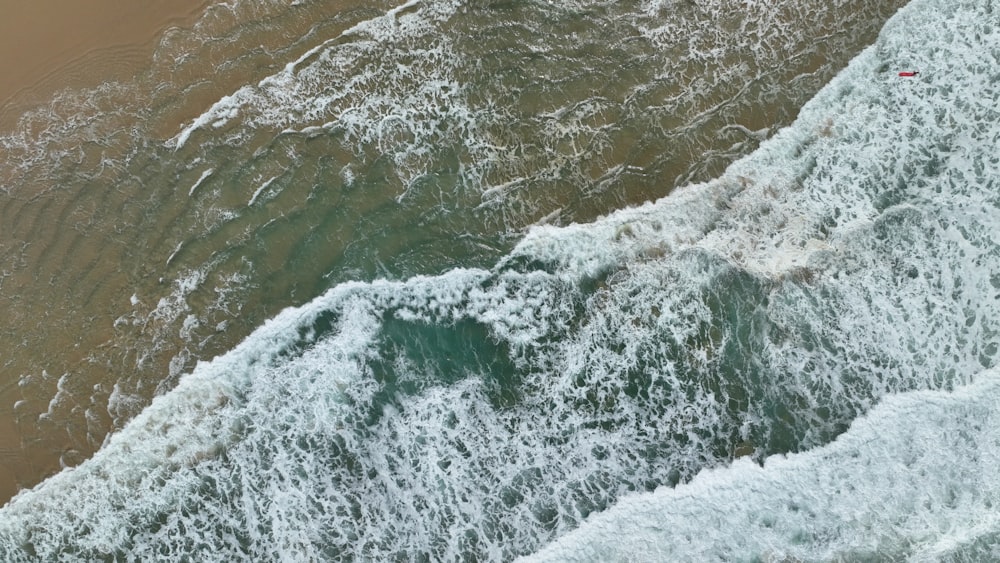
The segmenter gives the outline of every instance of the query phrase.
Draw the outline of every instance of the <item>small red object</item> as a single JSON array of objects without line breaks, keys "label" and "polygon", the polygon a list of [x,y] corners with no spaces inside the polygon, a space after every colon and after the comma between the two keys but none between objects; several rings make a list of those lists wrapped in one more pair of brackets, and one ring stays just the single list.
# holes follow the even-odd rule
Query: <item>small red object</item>
[{"label": "small red object", "polygon": [[900,72],[897,74],[901,77],[913,77],[919,74],[918,73],[917,71],[903,71],[905,72]]}]

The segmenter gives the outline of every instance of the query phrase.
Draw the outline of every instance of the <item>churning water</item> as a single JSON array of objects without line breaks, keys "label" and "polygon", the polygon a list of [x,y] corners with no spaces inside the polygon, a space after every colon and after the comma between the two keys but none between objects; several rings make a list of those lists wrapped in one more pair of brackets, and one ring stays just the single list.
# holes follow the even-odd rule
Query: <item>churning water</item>
[{"label": "churning water", "polygon": [[[18,495],[0,513],[0,548],[5,559],[214,560],[686,560],[989,559],[1000,540],[996,361],[1000,335],[1000,213],[998,209],[1000,8],[991,1],[915,0],[876,30],[898,6],[857,2],[663,2],[426,2],[322,8],[238,4],[209,10],[200,35],[168,34],[142,81],[61,98],[23,119],[7,146],[3,289],[20,326],[33,326],[48,290],[70,295],[50,326],[0,335],[14,349],[32,337],[77,350],[47,359],[6,358],[23,388],[18,421],[41,434],[55,426],[97,454]],[[220,79],[237,85],[203,104],[178,130],[162,131],[212,90],[188,65],[190,51],[217,63]],[[865,36],[876,41],[806,104]]]}]

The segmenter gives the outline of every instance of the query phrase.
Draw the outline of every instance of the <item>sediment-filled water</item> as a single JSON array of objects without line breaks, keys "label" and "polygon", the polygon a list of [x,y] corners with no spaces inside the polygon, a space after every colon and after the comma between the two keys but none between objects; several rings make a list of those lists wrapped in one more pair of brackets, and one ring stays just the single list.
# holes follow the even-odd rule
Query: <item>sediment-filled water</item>
[{"label": "sediment-filled water", "polygon": [[903,4],[862,2],[388,3],[283,6],[249,2],[211,7],[195,28],[168,31],[141,77],[84,91],[68,90],[28,114],[2,140],[2,306],[10,321],[0,333],[2,374],[19,390],[12,412],[24,457],[53,457],[68,468],[18,495],[0,512],[0,545],[5,559],[238,560],[688,560],[987,559],[995,536],[992,420],[999,285],[996,205],[998,8],[991,2],[914,0],[881,26]]}]

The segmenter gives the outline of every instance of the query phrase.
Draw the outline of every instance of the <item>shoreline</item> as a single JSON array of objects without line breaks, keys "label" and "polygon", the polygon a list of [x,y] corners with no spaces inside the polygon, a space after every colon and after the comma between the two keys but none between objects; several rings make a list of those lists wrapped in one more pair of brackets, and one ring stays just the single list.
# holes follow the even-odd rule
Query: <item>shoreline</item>
[{"label": "shoreline", "polygon": [[[194,25],[210,4],[211,0],[157,0],[140,4],[124,0],[95,0],[81,4],[42,0],[27,2],[7,0],[3,2],[4,18],[0,19],[0,74],[6,78],[0,84],[0,130],[9,131],[18,126],[18,121],[25,113],[48,103],[64,90],[93,87],[115,79],[129,80],[149,67],[151,57],[167,29]],[[0,391],[0,441],[0,501],[4,504],[23,487],[34,485],[41,478],[59,470],[64,457],[74,460],[80,454],[72,449],[63,449],[60,456],[48,451],[29,456],[23,442],[34,439],[23,435],[17,429],[17,406],[24,398],[17,382],[26,373],[5,373]]]},{"label": "shoreline", "polygon": [[[317,292],[337,262],[326,257],[351,247],[359,233],[382,234],[362,227],[333,228],[333,217],[375,215],[415,229],[417,243],[410,245],[388,237],[376,247],[396,255],[434,238],[403,214],[387,215],[376,195],[341,197],[341,191],[312,189],[320,182],[341,186],[343,178],[323,157],[344,158],[335,138],[308,137],[309,147],[283,134],[280,143],[267,144],[267,130],[222,156],[209,149],[222,147],[226,129],[205,128],[205,148],[193,142],[181,151],[162,150],[161,143],[228,95],[282,69],[325,37],[336,37],[356,21],[373,18],[371,9],[344,5],[345,17],[332,17],[341,3],[296,7],[269,21],[254,10],[233,13],[232,6],[201,1],[205,11],[192,37],[170,22],[144,43],[92,47],[16,93],[9,104],[0,99],[0,128],[6,115],[40,114],[33,130],[30,118],[21,122],[27,166],[18,190],[46,189],[44,198],[16,193],[0,207],[0,220],[17,246],[0,241],[0,258],[20,262],[7,280],[11,329],[0,335],[0,349],[17,350],[4,366],[8,380],[0,415],[15,419],[15,429],[0,438],[0,495],[8,477],[18,478],[13,486],[30,487],[64,467],[74,467],[104,446],[107,436],[126,425],[162,390],[171,388],[194,362],[226,353],[280,310]],[[301,212],[293,189],[310,189],[327,197],[317,209],[336,209],[340,214],[307,212],[304,221],[269,230],[277,211]],[[657,152],[641,141],[649,136],[626,135],[614,153],[621,159],[639,143],[641,163],[655,162]],[[235,201],[240,207],[239,223],[212,214]],[[742,124],[776,113],[749,108],[740,113]],[[323,242],[303,230],[312,220],[330,232]],[[621,198],[635,197],[652,184],[635,182]],[[600,210],[618,200],[588,201]],[[289,163],[306,162],[301,171],[288,172]],[[296,277],[281,274],[287,265],[296,265]],[[250,158],[249,148],[260,141],[266,145]],[[316,264],[313,272],[301,268],[305,257]],[[255,232],[252,246],[238,232]],[[223,248],[226,262],[211,263]],[[290,146],[297,153],[293,159],[281,149]],[[224,43],[200,40],[226,36]],[[85,119],[73,120],[77,106]],[[251,162],[246,168],[229,163]]]},{"label": "shoreline", "polygon": [[85,3],[67,3],[54,0],[39,0],[31,3],[7,0],[2,3],[4,18],[0,19],[0,76],[6,77],[0,84],[0,128],[9,130],[24,112],[49,99],[59,91],[68,88],[92,86],[118,78],[129,78],[146,66],[158,40],[168,28],[179,26],[189,26],[203,13],[211,0],[157,0],[140,4],[126,0],[95,0]]}]

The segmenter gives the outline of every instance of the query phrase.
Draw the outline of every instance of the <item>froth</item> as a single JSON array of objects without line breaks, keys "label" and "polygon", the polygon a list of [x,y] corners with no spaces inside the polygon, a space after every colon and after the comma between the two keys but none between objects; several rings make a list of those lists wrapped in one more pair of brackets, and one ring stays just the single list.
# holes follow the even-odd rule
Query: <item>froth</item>
[{"label": "froth", "polygon": [[[334,136],[353,159],[344,165],[362,169],[384,159],[390,161],[397,201],[417,205],[426,190],[448,190],[447,211],[474,211],[472,220],[515,231],[556,213],[554,191],[575,189],[594,202],[560,208],[559,220],[592,220],[595,210],[659,197],[672,187],[707,178],[766,138],[775,124],[759,120],[755,106],[794,107],[785,99],[793,89],[768,86],[792,80],[804,91],[815,91],[830,68],[824,52],[812,50],[813,35],[823,35],[832,54],[848,50],[848,28],[868,26],[893,7],[857,6],[846,0],[831,4],[810,3],[792,8],[757,2],[739,9],[719,1],[694,6],[668,2],[647,3],[640,9],[581,2],[560,5],[468,6],[453,2],[408,2],[358,23],[314,47],[272,75],[220,99],[166,143],[181,150],[193,136],[210,145],[221,127],[230,139],[248,142],[263,131]],[[553,36],[567,36],[566,44],[539,39]],[[844,12],[858,21],[843,22]],[[786,123],[791,114],[776,118]]]},{"label": "froth", "polygon": [[688,484],[630,497],[524,561],[627,561],[650,560],[695,561],[720,560],[861,560],[972,561],[992,559],[991,547],[1000,536],[1000,521],[994,508],[999,500],[997,426],[1000,373],[992,370],[977,375],[977,382],[952,392],[915,392],[887,398],[830,445],[806,453],[770,457],[762,465],[740,459],[727,468],[702,472]]},{"label": "froth", "polygon": [[[822,520],[793,498],[821,494],[812,506],[833,506],[838,518],[856,506],[831,501],[826,489],[843,482],[855,499],[880,493],[853,484],[852,477],[894,475],[903,470],[874,455],[908,452],[909,466],[941,478],[923,490],[946,522],[958,522],[984,497],[964,495],[964,470],[928,455],[938,446],[965,457],[994,438],[985,424],[966,448],[935,427],[950,409],[906,405],[961,402],[973,418],[988,412],[989,401],[969,403],[978,393],[990,398],[997,347],[997,287],[993,275],[995,213],[963,214],[992,192],[983,145],[953,143],[958,156],[919,167],[918,155],[953,137],[949,127],[916,128],[893,113],[901,102],[934,112],[933,98],[953,102],[942,123],[972,123],[976,139],[1000,139],[991,108],[971,100],[997,96],[959,45],[943,39],[984,16],[975,7],[927,0],[912,3],[882,38],[802,112],[799,121],[718,179],[683,189],[657,203],[618,212],[593,224],[534,228],[510,255],[492,269],[454,269],[442,275],[340,285],[299,309],[287,309],[227,355],[199,366],[113,438],[92,460],[13,500],[0,524],[11,557],[28,548],[40,557],[233,558],[504,560],[527,554],[584,523],[606,530],[584,553],[560,542],[556,557],[617,555],[622,515],[660,498],[696,498],[680,514],[700,523],[698,540],[745,532],[746,521],[730,521],[715,491],[733,491],[727,480],[774,480],[744,504],[751,516],[818,554],[908,550],[917,521],[889,514],[885,543],[855,547],[834,523],[798,537],[801,519]],[[925,47],[930,71],[953,59],[948,81],[933,77],[904,94],[889,85],[901,20],[939,30],[941,41]],[[423,131],[393,104],[389,111],[352,122],[383,150],[399,145],[401,159],[426,157],[411,141]],[[543,117],[600,129],[601,101],[557,107]],[[450,54],[446,39],[414,54],[414,67],[397,69],[400,80],[438,72],[432,63]],[[828,447],[856,418],[895,393],[959,387],[978,377],[983,381],[950,395],[928,392],[893,398]],[[771,519],[752,510],[790,481],[789,502]],[[673,549],[664,534],[638,534],[635,546],[643,554]],[[451,94],[445,79],[412,90],[417,102]],[[679,484],[681,488],[627,501],[605,518],[592,517],[630,494]],[[579,147],[576,126],[552,133],[569,154]],[[887,424],[885,450],[869,445],[875,422]],[[422,22],[416,3],[384,20]],[[658,529],[653,509],[643,509],[637,529]],[[895,488],[882,494],[887,507],[914,492]],[[161,308],[173,319],[187,318],[180,299]],[[307,80],[311,67],[305,59],[286,72]],[[800,553],[768,543],[755,553]],[[346,54],[336,49],[309,54],[318,59]],[[976,39],[992,49],[994,36],[984,31]],[[252,95],[279,95],[264,83]],[[363,39],[354,48],[372,54]]]}]

